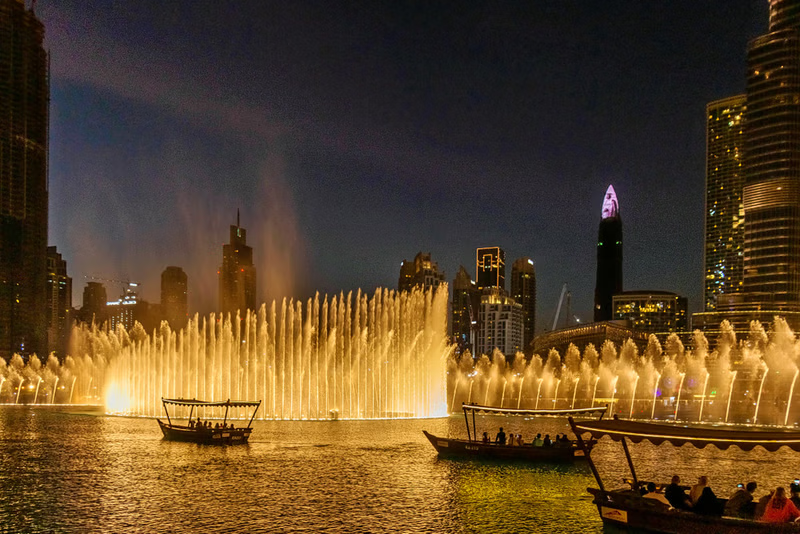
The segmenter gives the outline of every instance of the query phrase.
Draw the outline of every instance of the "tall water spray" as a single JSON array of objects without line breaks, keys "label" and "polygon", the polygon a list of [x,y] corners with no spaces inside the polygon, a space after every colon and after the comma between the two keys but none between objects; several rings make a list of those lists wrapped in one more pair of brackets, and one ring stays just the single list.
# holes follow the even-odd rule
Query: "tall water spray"
[{"label": "tall water spray", "polygon": [[[258,418],[293,419],[354,419],[444,416],[447,412],[445,364],[451,348],[446,337],[447,289],[445,285],[435,290],[402,292],[378,289],[371,299],[360,291],[330,298],[317,296],[304,302],[285,299],[241,316],[194,318],[182,332],[172,332],[164,323],[159,331],[149,335],[139,325],[128,333],[123,328],[110,332],[92,326],[73,330],[72,350],[62,366],[51,356],[46,367],[53,376],[32,370],[41,366],[34,356],[26,366],[19,359],[0,371],[7,391],[0,389],[2,399],[15,387],[19,399],[22,380],[54,384],[49,402],[63,402],[83,391],[81,402],[102,402],[110,413],[158,417],[162,412],[161,398],[263,400]],[[65,384],[71,376],[72,387],[59,400],[55,383]]]}]

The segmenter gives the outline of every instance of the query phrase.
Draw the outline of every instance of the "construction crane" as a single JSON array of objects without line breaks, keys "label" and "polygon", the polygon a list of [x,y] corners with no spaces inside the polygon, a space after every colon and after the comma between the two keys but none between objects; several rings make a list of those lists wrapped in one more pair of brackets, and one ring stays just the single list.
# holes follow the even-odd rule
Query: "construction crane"
[{"label": "construction crane", "polygon": [[565,282],[562,287],[561,293],[559,298],[556,312],[553,321],[552,330],[556,330],[562,306],[565,296],[567,301],[566,306],[566,310],[565,319],[567,324],[564,326],[569,326],[569,320],[571,312],[571,292],[568,291],[568,286]]}]

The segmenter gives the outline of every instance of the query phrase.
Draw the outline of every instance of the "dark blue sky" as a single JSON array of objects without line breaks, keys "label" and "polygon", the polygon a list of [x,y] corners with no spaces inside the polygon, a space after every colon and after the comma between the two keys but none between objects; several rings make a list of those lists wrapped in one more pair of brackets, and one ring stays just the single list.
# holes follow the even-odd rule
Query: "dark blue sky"
[{"label": "dark blue sky", "polygon": [[595,245],[603,195],[610,182],[617,189],[624,226],[624,289],[663,289],[687,295],[694,312],[702,305],[705,104],[743,91],[746,41],[767,30],[767,0],[573,0],[522,2],[374,2],[370,3],[146,0],[98,3],[39,0],[36,9],[45,26],[51,58],[50,241],[66,256],[79,307],[86,275],[139,280],[145,300],[159,301],[160,272],[168,265],[180,265],[189,275],[191,309],[207,313],[217,304],[216,270],[238,207],[255,253],[260,299],[396,285],[401,260],[429,250],[451,281],[461,263],[474,275],[475,248],[496,245],[506,248],[508,265],[518,256],[532,256],[538,273],[539,327],[551,322],[562,283],[569,283],[574,314],[590,320],[595,278]]}]

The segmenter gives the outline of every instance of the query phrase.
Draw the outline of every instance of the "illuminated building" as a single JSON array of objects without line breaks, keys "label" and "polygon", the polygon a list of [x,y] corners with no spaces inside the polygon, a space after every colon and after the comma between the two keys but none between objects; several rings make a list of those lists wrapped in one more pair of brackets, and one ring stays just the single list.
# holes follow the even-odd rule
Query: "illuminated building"
[{"label": "illuminated building", "polygon": [[464,267],[460,266],[452,285],[451,322],[451,334],[453,342],[456,346],[455,350],[458,355],[466,350],[472,351],[475,345],[475,340],[478,328],[478,313],[480,305],[480,294],[475,283]]},{"label": "illuminated building", "polygon": [[476,278],[478,290],[483,290],[489,288],[498,288],[505,292],[505,251],[499,247],[484,247],[477,249],[476,256]]},{"label": "illuminated building", "polygon": [[412,262],[405,260],[401,263],[401,268],[398,286],[399,291],[409,291],[415,287],[426,289],[436,287],[445,282],[445,273],[439,270],[438,264],[432,261],[430,253],[419,252]]},{"label": "illuminated building", "polygon": [[649,334],[644,331],[637,331],[630,327],[627,321],[605,321],[567,327],[543,333],[534,338],[534,353],[546,358],[551,349],[555,349],[562,355],[566,354],[569,345],[573,343],[582,353],[588,345],[593,344],[598,351],[606,340],[612,341],[618,347],[631,338],[640,351],[646,349]]},{"label": "illuminated building", "polygon": [[612,299],[613,295],[622,291],[623,284],[622,271],[623,252],[622,243],[622,224],[617,197],[613,186],[609,185],[604,197],[602,208],[602,217],[599,227],[597,249],[597,262],[594,318],[595,322],[606,321],[613,318]]},{"label": "illuminated building", "polygon": [[475,353],[476,356],[482,354],[491,355],[496,347],[511,361],[517,351],[522,351],[523,333],[522,329],[523,321],[523,312],[522,305],[518,303],[512,298],[507,296],[499,289],[488,289],[483,292],[480,299],[478,336]]},{"label": "illuminated building", "polygon": [[635,330],[655,333],[674,332],[683,332],[687,330],[687,299],[674,293],[663,291],[627,291],[613,295],[613,308],[614,320],[627,320],[629,325]]},{"label": "illuminated building", "polygon": [[67,265],[55,246],[49,246],[47,250],[48,283],[47,292],[48,351],[54,353],[61,360],[66,354],[71,326],[72,292],[72,280],[67,274]]},{"label": "illuminated building", "polygon": [[186,273],[179,267],[173,266],[169,266],[161,273],[161,311],[165,320],[169,323],[170,327],[174,330],[180,329],[186,326],[188,319],[188,279]]},{"label": "illuminated building", "polygon": [[742,288],[744,248],[744,212],[743,195],[744,179],[743,158],[745,94],[708,103],[707,108],[706,195],[705,208],[705,281],[704,304],[706,311],[716,310],[720,295],[740,292]]},{"label": "illuminated building", "polygon": [[797,311],[800,307],[800,2],[796,0],[770,0],[769,33],[753,39],[749,44],[747,57],[746,114],[744,154],[745,164],[744,206],[745,220],[744,270],[743,291],[750,306]]},{"label": "illuminated building", "polygon": [[110,301],[106,303],[106,310],[108,318],[108,325],[111,330],[115,330],[121,324],[126,330],[130,330],[134,325],[137,318],[136,309],[138,301],[138,296],[137,292],[138,284],[132,282],[125,285],[122,295],[117,301]]},{"label": "illuminated building", "polygon": [[107,321],[108,313],[106,307],[108,299],[106,290],[103,284],[98,282],[88,282],[83,291],[82,303],[82,307],[79,314],[81,320],[89,324],[93,323],[99,326],[103,325]]},{"label": "illuminated building", "polygon": [[237,213],[237,224],[230,226],[230,243],[223,245],[223,257],[219,272],[219,308],[222,313],[234,315],[241,309],[242,313],[247,309],[256,310],[256,270],[253,264],[253,253],[252,248],[246,245],[246,230],[240,226],[238,211]]},{"label": "illuminated building", "polygon": [[524,352],[528,353],[535,334],[536,304],[536,279],[534,263],[530,258],[524,257],[516,260],[512,263],[511,286],[511,297],[522,306],[523,316],[523,339],[522,344]]},{"label": "illuminated building", "polygon": [[47,264],[48,187],[47,180],[49,92],[48,57],[43,47],[44,27],[22,0],[0,0],[0,121],[0,357],[7,359],[17,352],[25,358],[34,352],[45,358],[47,348]]}]

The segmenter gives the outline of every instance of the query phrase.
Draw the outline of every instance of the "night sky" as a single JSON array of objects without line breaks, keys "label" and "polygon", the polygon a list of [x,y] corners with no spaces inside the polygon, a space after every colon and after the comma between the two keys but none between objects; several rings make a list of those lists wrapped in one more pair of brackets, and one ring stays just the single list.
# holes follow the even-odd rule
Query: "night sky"
[{"label": "night sky", "polygon": [[[259,300],[396,286],[401,260],[429,251],[451,282],[461,264],[474,276],[476,247],[498,245],[506,249],[508,270],[517,256],[533,257],[537,271],[539,331],[551,322],[563,282],[570,286],[574,315],[590,321],[595,279],[596,240],[604,191],[612,183],[618,194],[624,230],[624,289],[665,289],[687,296],[693,312],[702,307],[706,103],[744,91],[746,42],[767,29],[767,0],[598,0],[503,2],[307,2],[138,0],[134,2],[38,1],[35,11],[46,27],[46,46],[51,53],[50,240],[66,258],[74,286],[73,304],[79,308],[86,276],[139,281],[144,300],[159,301],[160,273],[168,264],[182,267],[189,275],[190,311],[211,312],[217,301],[217,268],[238,208],[257,262]],[[120,287],[106,283],[111,298]]]}]

